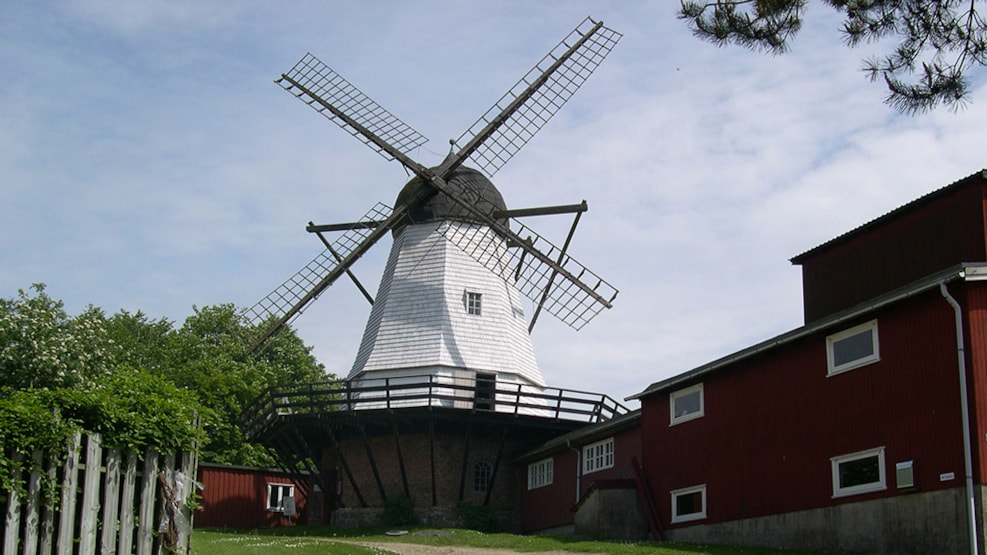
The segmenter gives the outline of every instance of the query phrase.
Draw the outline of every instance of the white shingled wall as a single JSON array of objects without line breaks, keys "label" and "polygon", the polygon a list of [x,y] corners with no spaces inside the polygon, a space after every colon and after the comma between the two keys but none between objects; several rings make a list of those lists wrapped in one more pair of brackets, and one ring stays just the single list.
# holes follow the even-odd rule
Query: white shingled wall
[{"label": "white shingled wall", "polygon": [[[499,383],[521,383],[543,386],[544,382],[536,362],[519,294],[514,286],[488,270],[437,231],[438,222],[407,226],[395,239],[355,363],[349,375],[349,379],[394,376],[396,372],[414,375],[440,372],[444,369],[497,374]],[[481,316],[467,314],[466,291],[482,294]],[[503,242],[484,228],[476,240]],[[457,227],[471,224],[453,223]]]}]

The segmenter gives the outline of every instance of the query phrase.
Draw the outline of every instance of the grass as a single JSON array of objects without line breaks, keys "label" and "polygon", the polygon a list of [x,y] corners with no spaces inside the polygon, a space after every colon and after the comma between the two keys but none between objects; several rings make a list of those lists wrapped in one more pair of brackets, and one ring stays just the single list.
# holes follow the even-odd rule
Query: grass
[{"label": "grass", "polygon": [[601,553],[621,555],[780,555],[794,552],[755,548],[668,543],[595,541],[555,536],[522,536],[510,534],[488,534],[467,530],[444,530],[443,534],[388,536],[383,529],[366,529],[354,530],[333,528],[322,526],[298,526],[300,527],[247,531],[234,531],[211,529],[196,529],[192,537],[192,554],[197,555],[274,555],[285,553],[296,555],[389,555],[390,551],[350,544],[346,542],[360,542],[383,544],[399,542],[438,546],[462,546],[503,549],[519,552],[562,551],[577,553]]}]

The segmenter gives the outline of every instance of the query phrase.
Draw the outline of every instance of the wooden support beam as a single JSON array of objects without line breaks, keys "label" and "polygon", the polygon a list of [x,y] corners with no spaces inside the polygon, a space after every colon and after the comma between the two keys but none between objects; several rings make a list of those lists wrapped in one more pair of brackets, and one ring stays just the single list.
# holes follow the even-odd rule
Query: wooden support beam
[{"label": "wooden support beam", "polygon": [[387,498],[384,486],[381,479],[372,449],[363,424],[358,425],[363,444],[366,452],[373,476],[375,480],[382,501],[386,501]]},{"label": "wooden support beam", "polygon": [[467,421],[462,459],[461,476],[458,500],[460,503],[464,501],[465,491],[465,487],[467,476],[472,426],[472,422]]},{"label": "wooden support beam", "polygon": [[432,507],[437,506],[436,470],[435,461],[435,432],[434,428],[435,420],[434,412],[430,411],[429,428],[430,469],[431,475],[431,495]]},{"label": "wooden support beam", "polygon": [[395,442],[395,446],[402,483],[404,490],[405,497],[411,499],[410,490],[403,456],[400,443],[400,438],[398,425],[396,420],[392,420],[392,426]]},{"label": "wooden support beam", "polygon": [[347,478],[361,507],[365,508],[368,506],[360,491],[359,487],[355,480],[345,457],[342,451],[339,447],[337,439],[333,431],[331,426],[323,424],[323,428],[329,436],[334,453],[337,459],[342,467]]},{"label": "wooden support beam", "polygon": [[503,428],[497,454],[494,463],[489,483],[487,489],[484,501],[484,506],[488,506],[490,502],[491,497],[497,477],[499,468],[505,449],[509,426],[506,424]]}]

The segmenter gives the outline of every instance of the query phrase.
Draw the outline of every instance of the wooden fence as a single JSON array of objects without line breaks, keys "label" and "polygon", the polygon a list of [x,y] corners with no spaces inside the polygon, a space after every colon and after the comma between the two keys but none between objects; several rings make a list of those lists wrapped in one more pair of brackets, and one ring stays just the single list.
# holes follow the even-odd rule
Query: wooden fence
[{"label": "wooden fence", "polygon": [[3,530],[2,555],[56,555],[123,554],[154,555],[169,553],[188,553],[192,517],[188,502],[193,494],[196,458],[194,453],[162,455],[148,449],[141,457],[135,452],[123,453],[116,449],[103,449],[99,433],[83,436],[79,434],[69,440],[65,457],[45,457],[41,452],[33,455],[37,467],[46,469],[48,480],[57,486],[58,500],[49,503],[42,491],[42,476],[36,472],[28,476],[14,477],[26,480],[25,493],[0,491],[0,500],[5,499],[6,514]]}]

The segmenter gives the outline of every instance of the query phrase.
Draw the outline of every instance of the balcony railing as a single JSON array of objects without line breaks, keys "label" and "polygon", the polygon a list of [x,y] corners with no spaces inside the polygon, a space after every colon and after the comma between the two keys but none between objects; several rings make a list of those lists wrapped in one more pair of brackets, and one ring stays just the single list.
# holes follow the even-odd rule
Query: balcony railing
[{"label": "balcony railing", "polygon": [[258,439],[269,426],[281,418],[296,415],[435,407],[590,423],[604,421],[627,412],[627,408],[606,395],[581,391],[453,377],[449,376],[423,375],[316,383],[268,388],[242,413],[241,426],[248,438]]}]

